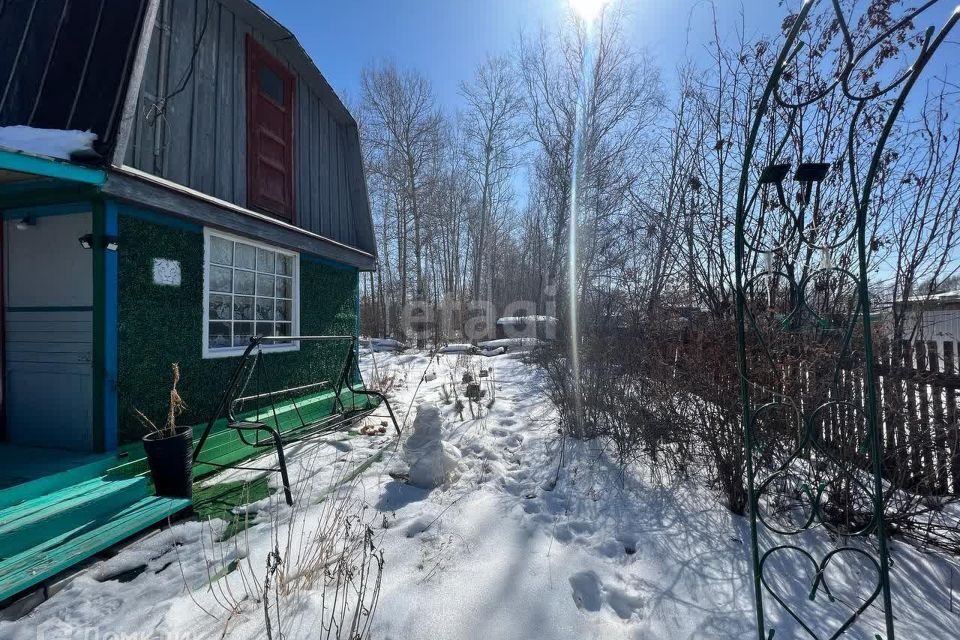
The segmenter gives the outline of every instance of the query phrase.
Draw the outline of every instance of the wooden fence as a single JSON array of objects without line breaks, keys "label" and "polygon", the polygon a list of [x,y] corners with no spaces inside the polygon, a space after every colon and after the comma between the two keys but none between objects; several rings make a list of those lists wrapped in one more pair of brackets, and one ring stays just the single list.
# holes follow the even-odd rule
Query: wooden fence
[{"label": "wooden fence", "polygon": [[959,363],[960,343],[948,341],[921,341],[912,343],[904,341],[899,349],[888,349],[875,369],[879,384],[885,455],[884,466],[885,474],[899,479],[919,491],[941,495],[950,493],[960,495],[960,377]]},{"label": "wooden fence", "polygon": [[[883,469],[885,477],[896,485],[924,494],[960,496],[960,341],[930,341],[902,342],[896,350],[889,344],[876,346],[880,355],[874,365],[878,404],[877,413],[884,449]],[[800,410],[809,417],[824,400],[843,401],[818,412],[814,427],[817,437],[835,457],[869,469],[869,444],[866,440],[865,413],[867,396],[862,363],[844,362],[835,385],[833,367],[818,369],[815,376],[809,373],[817,364],[805,363],[802,357],[785,369],[785,382],[790,388],[779,388],[777,392],[800,399]],[[683,340],[661,347],[659,357],[673,359],[675,375],[685,376],[705,363],[732,360],[735,346],[719,340],[708,332],[696,332]],[[711,400],[712,390],[704,396]]]}]

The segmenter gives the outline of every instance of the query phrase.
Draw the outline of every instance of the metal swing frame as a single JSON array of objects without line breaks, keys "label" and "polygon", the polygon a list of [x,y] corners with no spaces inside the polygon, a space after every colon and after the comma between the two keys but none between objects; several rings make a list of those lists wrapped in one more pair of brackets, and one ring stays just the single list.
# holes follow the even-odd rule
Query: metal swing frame
[{"label": "metal swing frame", "polygon": [[[249,470],[280,472],[286,501],[292,507],[293,502],[283,445],[324,436],[372,415],[379,408],[368,400],[363,408],[347,407],[341,395],[345,388],[354,396],[358,395],[375,398],[382,402],[392,422],[398,436],[401,431],[389,401],[382,392],[364,388],[361,377],[359,388],[350,382],[357,359],[358,340],[356,336],[253,336],[241,357],[219,402],[198,441],[193,454],[193,465],[202,464],[223,468],[241,468]],[[305,421],[294,398],[290,401],[302,424],[287,430],[280,430],[274,397],[325,387],[331,382],[324,381],[244,396],[239,395],[256,372],[261,382],[264,374],[262,345],[266,343],[282,342],[349,342],[349,347],[345,355],[336,381],[333,385],[334,401],[333,411],[319,420]],[[241,463],[225,464],[199,460],[199,456],[216,422],[224,415],[227,419],[227,428],[235,430],[243,443],[253,449],[274,447],[278,456],[278,465],[274,467],[248,467]],[[237,418],[237,406],[246,401],[259,400],[270,397],[269,411],[279,426],[275,427],[260,421],[259,406],[255,420]]]}]

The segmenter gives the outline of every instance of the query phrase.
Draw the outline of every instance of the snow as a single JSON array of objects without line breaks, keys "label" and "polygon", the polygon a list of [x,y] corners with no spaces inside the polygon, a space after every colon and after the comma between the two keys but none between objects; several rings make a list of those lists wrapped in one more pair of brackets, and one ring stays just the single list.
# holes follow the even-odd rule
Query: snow
[{"label": "snow", "polygon": [[94,143],[98,137],[96,133],[73,130],[43,129],[19,125],[0,127],[0,147],[61,159],[69,160],[72,153],[92,152]]},{"label": "snow", "polygon": [[467,353],[475,351],[476,347],[474,345],[467,343],[450,343],[443,346],[439,349],[439,353]]},{"label": "snow", "polygon": [[497,325],[514,325],[534,323],[544,323],[554,326],[558,324],[557,318],[551,316],[539,315],[532,315],[530,316],[518,316],[502,317],[497,320]]},{"label": "snow", "polygon": [[509,349],[531,349],[542,343],[539,339],[534,337],[517,337],[515,338],[509,338],[495,339],[478,343],[479,347],[489,350],[500,348]]},{"label": "snow", "polygon": [[496,356],[504,354],[506,352],[506,348],[502,346],[494,348],[486,348],[481,351],[481,355],[488,357]]},{"label": "snow", "polygon": [[[516,354],[448,358],[411,353],[369,356],[361,364],[368,380],[375,356],[378,371],[396,374],[391,399],[406,432],[399,447],[388,436],[337,438],[302,445],[289,452],[297,504],[292,513],[277,494],[245,510],[256,526],[224,542],[215,542],[223,522],[184,522],[133,545],[75,580],[21,621],[0,623],[0,639],[33,640],[41,626],[64,622],[92,637],[139,632],[156,639],[189,632],[191,638],[259,639],[266,636],[262,602],[256,600],[267,553],[279,543],[287,563],[299,570],[298,543],[314,539],[332,500],[317,502],[324,494],[353,503],[384,553],[384,575],[370,637],[385,640],[613,639],[681,640],[756,638],[748,522],[725,509],[694,468],[686,481],[663,480],[642,463],[620,467],[602,443],[561,440],[543,373]],[[893,541],[893,584],[898,638],[944,640],[957,638],[960,571],[957,561]],[[836,602],[807,600],[814,568],[787,550],[771,556],[770,565],[783,571],[766,577],[790,605],[812,620],[820,637],[830,637],[872,579],[869,566],[828,567],[826,574]],[[295,592],[283,600],[284,639],[314,639],[324,610],[322,585]],[[449,386],[459,386],[465,369],[488,368],[491,393],[470,412],[458,408]],[[857,544],[815,529],[793,539],[819,557],[840,546]],[[768,614],[779,638],[808,638],[791,617],[768,597]],[[876,605],[850,638],[886,637]],[[108,577],[146,562],[147,571],[124,583]],[[384,456],[350,481],[349,472],[382,448]],[[253,479],[258,471],[230,472],[229,479]],[[949,611],[951,570],[953,574],[954,612]],[[221,575],[232,563],[242,569]]]}]

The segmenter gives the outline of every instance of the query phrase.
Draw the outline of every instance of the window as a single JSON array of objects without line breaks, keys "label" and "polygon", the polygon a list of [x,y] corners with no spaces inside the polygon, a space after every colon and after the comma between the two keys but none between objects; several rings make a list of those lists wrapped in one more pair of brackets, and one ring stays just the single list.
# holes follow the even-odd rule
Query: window
[{"label": "window", "polygon": [[[205,262],[203,357],[217,357],[241,354],[248,345],[252,336],[295,336],[299,330],[299,258],[297,254],[240,238],[205,230]],[[295,341],[264,342],[263,349],[280,350],[296,350],[300,345]]]},{"label": "window", "polygon": [[293,221],[293,98],[294,76],[252,37],[247,35],[247,185],[248,207],[262,211],[288,221]]}]

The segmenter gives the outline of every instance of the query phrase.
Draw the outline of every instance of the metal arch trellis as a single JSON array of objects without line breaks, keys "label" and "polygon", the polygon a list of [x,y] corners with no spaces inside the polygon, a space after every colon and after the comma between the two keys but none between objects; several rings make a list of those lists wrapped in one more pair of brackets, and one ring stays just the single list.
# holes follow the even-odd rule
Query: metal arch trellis
[{"label": "metal arch trellis", "polygon": [[[909,95],[926,66],[960,19],[959,6],[938,32],[927,28],[912,66],[881,87],[857,94],[852,78],[859,64],[890,36],[906,28],[941,0],[930,0],[909,11],[886,30],[857,49],[839,0],[805,0],[794,20],[755,110],[746,146],[739,185],[735,226],[736,319],[757,625],[759,640],[772,640],[776,629],[768,623],[764,604],[777,603],[812,639],[836,639],[862,621],[862,614],[877,601],[882,602],[887,640],[895,640],[884,510],[884,493],[868,283],[868,212],[887,143]],[[849,365],[855,333],[861,330],[861,358],[854,363],[863,371],[862,406],[835,395],[803,398],[803,383],[793,385],[792,392],[762,384],[755,375],[758,351],[761,364],[777,370],[781,378],[806,375],[777,361],[770,347],[778,335],[764,334],[761,318],[749,308],[760,280],[785,279],[789,290],[788,312],[778,315],[773,327],[784,334],[822,333],[831,324],[808,301],[815,278],[824,274],[850,282],[850,309],[846,326],[834,331],[834,385],[839,378],[842,361]],[[803,110],[813,108],[838,92],[854,106],[846,143],[846,166],[854,215],[852,227],[832,242],[816,242],[820,184],[834,165],[825,162],[800,164],[794,177],[800,187],[796,205],[789,203],[782,187],[791,165],[782,158]],[[830,565],[860,560],[877,576],[862,593],[860,605],[850,604],[847,617],[822,636],[793,608],[778,588],[776,557],[791,555],[814,571],[807,598],[815,604],[835,600],[826,578]],[[842,40],[843,63],[834,78],[816,88],[812,95],[788,100],[781,88],[787,68],[804,48],[801,38],[817,5],[833,12]],[[845,245],[856,255],[856,266],[849,269],[828,265],[796,282],[793,268],[774,270],[771,257],[786,244],[824,251],[825,255]],[[837,410],[859,415],[863,428],[860,438],[860,462],[825,445],[817,426],[824,417]],[[856,134],[869,101],[882,100],[887,108],[869,163],[860,180]],[[815,559],[814,551],[776,541],[777,536],[795,536],[820,524],[851,539],[870,540],[870,544],[848,542]],[[764,418],[778,411],[787,413],[796,425],[795,442],[772,464],[760,431]],[[828,515],[828,499],[839,486],[847,497],[854,491],[866,501],[859,520],[849,517],[841,526]],[[779,207],[786,219],[777,248],[762,245],[763,215],[751,220],[753,210]],[[773,152],[762,170],[755,159],[762,129],[775,108],[784,134],[765,139]],[[776,486],[788,487],[795,504],[785,518],[765,513]],[[765,197],[775,189],[775,205]],[[760,528],[769,532],[760,543]],[[776,255],[788,260],[786,251]]]}]

